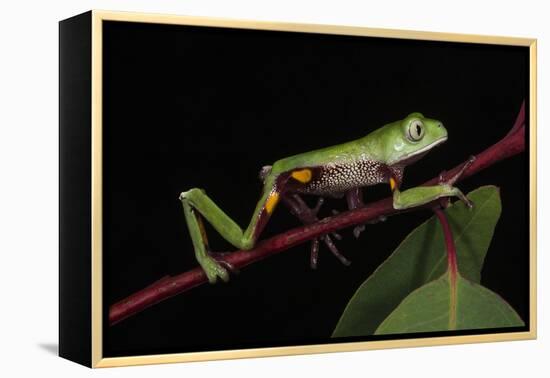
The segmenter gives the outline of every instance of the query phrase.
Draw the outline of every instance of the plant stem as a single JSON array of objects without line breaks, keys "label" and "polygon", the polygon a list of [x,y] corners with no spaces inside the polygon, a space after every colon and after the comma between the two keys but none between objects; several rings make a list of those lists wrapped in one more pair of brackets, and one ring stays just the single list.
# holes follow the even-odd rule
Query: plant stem
[{"label": "plant stem", "polygon": [[440,207],[435,207],[434,211],[442,227],[444,236],[448,262],[447,269],[447,273],[449,276],[449,329],[456,329],[457,294],[457,278],[458,270],[456,250],[452,231],[445,213]]},{"label": "plant stem", "polygon": [[[345,228],[403,212],[420,209],[433,208],[435,202],[407,210],[397,210],[393,208],[392,198],[390,197],[365,205],[365,207],[341,213],[312,224],[292,229],[268,239],[259,242],[254,249],[246,251],[242,250],[228,254],[224,260],[239,270],[246,266],[320,236]],[[112,305],[109,310],[109,324],[113,325],[147,308],[173,296],[182,293],[207,282],[207,278],[201,268],[199,267],[172,277],[167,276],[147,287]],[[525,149],[525,130],[524,105],[522,105],[514,126],[505,137],[476,156],[476,160],[471,164],[461,176],[458,181],[475,174],[484,169],[500,161],[520,153]],[[459,171],[463,164],[458,165],[446,173],[450,178]],[[437,176],[422,185],[433,185],[439,183],[439,176]]]},{"label": "plant stem", "polygon": [[445,213],[440,207],[437,207],[433,210],[439,220],[440,224],[441,224],[444,236],[446,249],[447,253],[448,266],[447,268],[451,278],[451,282],[455,282],[458,269],[457,262],[456,249],[453,237],[452,231]]}]

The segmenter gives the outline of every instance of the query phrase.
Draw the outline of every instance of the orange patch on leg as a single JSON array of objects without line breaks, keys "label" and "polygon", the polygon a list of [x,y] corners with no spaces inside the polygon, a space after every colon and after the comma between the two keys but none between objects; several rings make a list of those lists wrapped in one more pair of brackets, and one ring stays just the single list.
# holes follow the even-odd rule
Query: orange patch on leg
[{"label": "orange patch on leg", "polygon": [[200,215],[195,214],[202,238],[205,245],[208,249],[209,244],[204,225],[202,218]]},{"label": "orange patch on leg", "polygon": [[291,176],[298,181],[305,184],[312,180],[312,173],[310,169],[303,169],[296,171],[292,172]]},{"label": "orange patch on leg", "polygon": [[392,177],[391,176],[389,181],[390,183],[390,187],[392,191],[394,191],[396,187],[396,180]]},{"label": "orange patch on leg", "polygon": [[272,192],[269,196],[265,204],[265,208],[268,214],[271,214],[273,211],[279,200],[279,194],[276,192]]}]

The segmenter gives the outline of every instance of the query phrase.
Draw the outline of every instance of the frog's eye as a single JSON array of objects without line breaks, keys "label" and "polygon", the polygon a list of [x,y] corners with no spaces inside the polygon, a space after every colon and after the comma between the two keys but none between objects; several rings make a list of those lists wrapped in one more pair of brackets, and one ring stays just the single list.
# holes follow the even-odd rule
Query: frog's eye
[{"label": "frog's eye", "polygon": [[425,130],[424,131],[424,126],[421,120],[413,120],[410,124],[408,130],[408,137],[410,140],[415,142],[420,140],[423,138]]}]

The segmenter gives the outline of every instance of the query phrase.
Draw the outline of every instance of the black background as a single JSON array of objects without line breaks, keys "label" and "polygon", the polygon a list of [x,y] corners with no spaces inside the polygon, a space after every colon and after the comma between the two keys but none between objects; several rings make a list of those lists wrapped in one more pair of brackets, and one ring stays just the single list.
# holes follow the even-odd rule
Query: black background
[{"label": "black background", "polygon": [[[176,274],[197,266],[178,195],[191,187],[202,187],[239,224],[246,228],[260,193],[259,168],[283,157],[359,138],[374,129],[416,111],[443,121],[449,133],[449,141],[406,171],[404,188],[414,186],[493,144],[509,130],[528,91],[528,48],[326,35],[114,22],[104,22],[104,295],[105,307],[169,274]],[[322,246],[318,270],[309,270],[309,243],[248,267],[227,284],[205,285],[156,305],[104,331],[104,356],[114,356],[332,342],[329,338],[344,308],[357,288],[413,228],[432,215],[426,211],[393,217],[384,223],[369,225],[358,241],[346,229],[337,247],[354,263],[345,268]],[[482,284],[504,297],[527,323],[528,317],[528,163],[526,153],[498,164],[458,185],[465,193],[487,183],[501,187],[503,211],[482,271]],[[261,236],[265,238],[300,224],[281,205]],[[209,228],[209,241],[214,250],[232,250],[231,246]],[[389,195],[385,185],[365,189],[366,202]],[[343,210],[345,200],[328,200],[323,208],[327,216],[332,208]]]}]

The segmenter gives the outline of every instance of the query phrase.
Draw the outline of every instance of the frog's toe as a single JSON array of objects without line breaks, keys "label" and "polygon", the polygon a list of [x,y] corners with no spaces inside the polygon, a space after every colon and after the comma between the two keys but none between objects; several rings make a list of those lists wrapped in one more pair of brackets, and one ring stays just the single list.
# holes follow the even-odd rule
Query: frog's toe
[{"label": "frog's toe", "polygon": [[356,239],[359,238],[360,234],[365,230],[365,225],[363,224],[364,225],[359,225],[354,227],[353,232],[353,234]]},{"label": "frog's toe", "polygon": [[348,266],[351,264],[351,261],[349,260],[342,254],[340,252],[334,243],[329,235],[325,235],[322,237],[326,245],[330,251],[343,265]]},{"label": "frog's toe", "polygon": [[239,269],[229,262],[225,260],[225,257],[231,253],[232,252],[208,252],[209,256],[213,258],[219,264],[231,273],[234,274],[238,274],[240,273]]},{"label": "frog's toe", "polygon": [[465,204],[470,210],[474,208],[474,204],[473,201],[472,201],[466,197],[462,198],[462,200]]},{"label": "frog's toe", "polygon": [[312,269],[316,269],[318,263],[319,241],[321,239],[330,251],[342,264],[347,266],[352,263],[342,254],[340,252],[334,243],[330,235],[327,234],[314,239],[312,241],[310,257],[310,265]]},{"label": "frog's toe", "polygon": [[218,278],[225,282],[229,282],[229,274],[227,270],[217,261],[211,257],[207,257],[201,262],[201,266],[203,270],[207,276],[209,283],[213,284],[217,282]]},{"label": "frog's toe", "polygon": [[473,209],[474,205],[474,203],[461,192],[457,187],[453,188],[453,194],[467,206],[470,210]]}]

